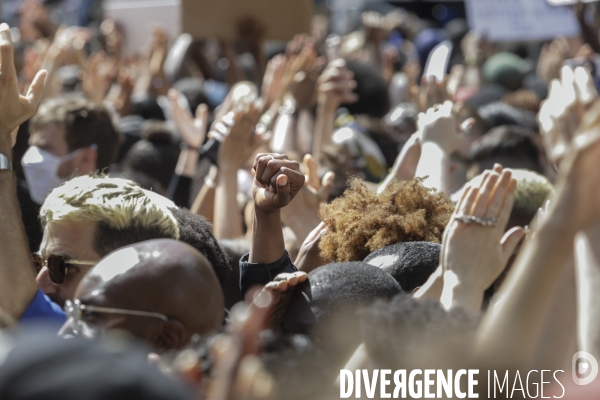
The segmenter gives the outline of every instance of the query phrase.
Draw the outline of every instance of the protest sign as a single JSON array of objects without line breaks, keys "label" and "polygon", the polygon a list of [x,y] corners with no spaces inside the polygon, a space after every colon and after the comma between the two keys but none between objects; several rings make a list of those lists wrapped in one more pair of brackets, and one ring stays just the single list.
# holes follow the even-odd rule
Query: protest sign
[{"label": "protest sign", "polygon": [[552,39],[558,36],[571,37],[578,35],[580,31],[578,23],[571,9],[566,7],[553,7],[545,0],[466,0],[465,4],[470,28],[484,35],[491,41],[523,41]]},{"label": "protest sign", "polygon": [[313,9],[312,0],[206,0],[182,0],[182,13],[183,31],[190,34],[197,39],[215,37],[226,40],[232,40],[237,38],[236,27],[241,18],[250,16],[254,18],[265,27],[265,39],[274,40],[291,40],[295,34],[309,32]]}]

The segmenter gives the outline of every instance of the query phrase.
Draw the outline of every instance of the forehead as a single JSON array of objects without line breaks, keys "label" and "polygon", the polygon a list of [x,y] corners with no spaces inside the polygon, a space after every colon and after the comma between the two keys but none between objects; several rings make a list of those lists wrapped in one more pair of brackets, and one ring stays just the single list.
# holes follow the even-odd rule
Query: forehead
[{"label": "forehead", "polygon": [[139,254],[134,248],[126,247],[114,252],[104,258],[88,273],[79,286],[76,295],[81,301],[87,304],[105,305],[106,301],[117,302],[128,296],[135,291],[134,287],[141,277],[136,272],[136,268],[142,261]]},{"label": "forehead", "polygon": [[95,223],[89,222],[77,221],[61,222],[59,223],[48,223],[44,230],[42,242],[40,246],[40,254],[45,258],[52,254],[62,255],[69,258],[87,261],[97,261],[102,257],[94,250],[93,246],[95,230]]}]

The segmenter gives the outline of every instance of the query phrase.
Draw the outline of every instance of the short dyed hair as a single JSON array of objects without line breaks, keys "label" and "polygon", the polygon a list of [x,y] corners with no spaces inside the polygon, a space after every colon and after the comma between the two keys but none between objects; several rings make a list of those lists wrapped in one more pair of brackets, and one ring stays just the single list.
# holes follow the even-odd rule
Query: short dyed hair
[{"label": "short dyed hair", "polygon": [[65,183],[52,191],[41,207],[40,216],[43,228],[49,224],[58,224],[71,221],[95,223],[94,248],[99,255],[103,256],[121,247],[147,240],[163,238],[179,239],[179,227],[172,213],[165,205],[156,201],[134,182],[129,180],[93,174],[77,177]]}]

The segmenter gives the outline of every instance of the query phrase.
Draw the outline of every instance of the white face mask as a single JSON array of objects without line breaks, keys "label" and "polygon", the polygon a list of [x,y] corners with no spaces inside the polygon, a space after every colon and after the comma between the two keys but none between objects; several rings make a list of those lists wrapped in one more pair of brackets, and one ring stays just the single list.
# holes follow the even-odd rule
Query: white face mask
[{"label": "white face mask", "polygon": [[79,149],[62,157],[56,156],[35,146],[30,146],[22,158],[22,165],[30,193],[31,199],[38,204],[41,205],[52,190],[59,186],[64,181],[58,174],[58,169],[62,163],[75,157],[81,153],[83,149]]}]

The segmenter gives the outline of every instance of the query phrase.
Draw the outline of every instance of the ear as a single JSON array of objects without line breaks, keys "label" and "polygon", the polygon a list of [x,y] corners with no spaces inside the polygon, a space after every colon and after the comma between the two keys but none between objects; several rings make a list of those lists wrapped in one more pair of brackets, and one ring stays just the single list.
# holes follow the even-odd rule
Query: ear
[{"label": "ear", "polygon": [[155,326],[157,328],[149,330],[147,340],[159,353],[162,353],[170,350],[182,348],[186,343],[185,339],[186,337],[186,329],[180,321],[170,319]]},{"label": "ear", "polygon": [[97,167],[97,162],[98,154],[96,149],[92,147],[86,147],[78,158],[77,172],[78,170],[80,175],[87,174],[96,171]]}]

